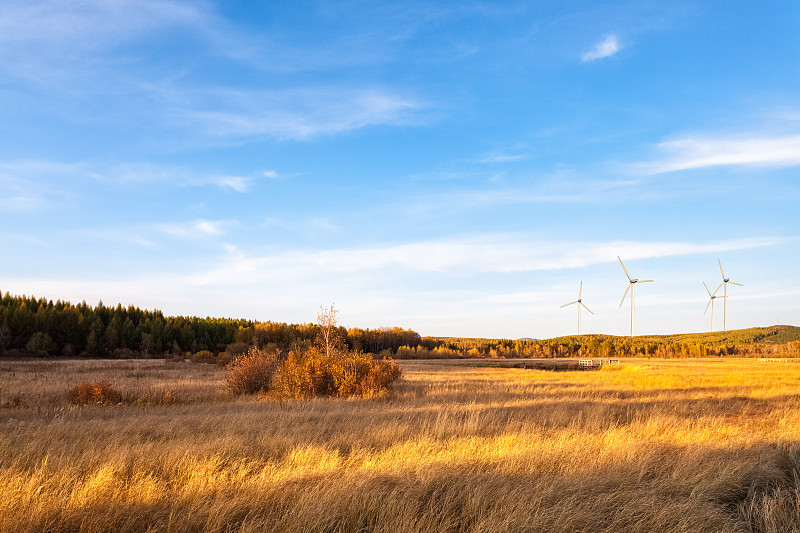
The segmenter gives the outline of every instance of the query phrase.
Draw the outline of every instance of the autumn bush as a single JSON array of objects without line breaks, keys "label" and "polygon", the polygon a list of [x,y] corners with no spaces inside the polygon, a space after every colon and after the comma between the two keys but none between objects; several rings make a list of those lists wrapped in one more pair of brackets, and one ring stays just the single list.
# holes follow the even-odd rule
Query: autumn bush
[{"label": "autumn bush", "polygon": [[105,381],[100,381],[96,382],[84,382],[71,388],[68,392],[68,400],[72,403],[77,405],[100,404],[115,404],[122,401],[122,394],[112,386],[111,382]]},{"label": "autumn bush", "polygon": [[252,348],[246,354],[236,357],[227,364],[225,379],[227,387],[235,394],[252,394],[268,390],[271,385],[279,363],[279,352]]},{"label": "autumn bush", "polygon": [[372,355],[347,349],[342,333],[336,322],[337,311],[332,306],[328,309],[322,308],[318,316],[318,328],[314,345],[304,349],[290,351],[285,359],[281,360],[279,351],[274,346],[263,349],[251,349],[246,355],[236,358],[227,365],[226,381],[231,391],[237,394],[273,391],[285,397],[296,398],[310,398],[318,396],[373,396],[387,389],[392,382],[400,377],[399,366],[392,359],[373,360]]},{"label": "autumn bush", "polygon": [[214,353],[208,350],[201,350],[191,355],[191,360],[196,363],[203,363],[212,364],[216,363],[216,358]]},{"label": "autumn bush", "polygon": [[274,388],[282,395],[295,398],[309,398],[315,396],[332,394],[334,389],[331,375],[327,370],[326,355],[317,348],[313,347],[301,352],[291,351],[281,365],[275,377]]},{"label": "autumn bush", "polygon": [[290,352],[286,360],[280,365],[274,381],[274,389],[283,395],[294,398],[308,398],[316,396],[372,396],[386,390],[391,383],[400,377],[401,372],[396,362],[390,359],[380,360],[373,360],[371,355],[360,352],[335,352],[328,355],[316,348],[311,348],[303,352]]}]

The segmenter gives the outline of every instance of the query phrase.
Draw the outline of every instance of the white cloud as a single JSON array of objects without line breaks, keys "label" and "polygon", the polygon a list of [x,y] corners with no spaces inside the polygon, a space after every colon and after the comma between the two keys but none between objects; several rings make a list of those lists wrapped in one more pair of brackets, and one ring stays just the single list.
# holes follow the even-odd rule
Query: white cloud
[{"label": "white cloud", "polygon": [[524,160],[528,158],[528,154],[521,153],[517,154],[510,154],[498,152],[489,152],[482,155],[478,160],[479,163],[493,164],[498,163],[504,163]]},{"label": "white cloud", "polygon": [[45,207],[54,196],[62,200],[71,194],[58,188],[66,185],[67,189],[74,190],[75,184],[82,180],[112,184],[136,185],[141,184],[156,184],[166,187],[196,187],[213,186],[242,193],[249,192],[256,178],[245,176],[205,174],[186,167],[169,166],[137,163],[123,163],[110,166],[102,163],[86,162],[74,162],[70,163],[39,160],[23,160],[25,161],[0,162],[0,201],[19,210],[26,206],[31,209],[37,207]]},{"label": "white cloud", "polygon": [[68,163],[57,163],[42,161],[25,160],[21,161],[0,163],[0,208],[16,211],[37,211],[63,205],[74,200],[75,196],[72,190],[68,187],[64,187],[63,179],[75,179],[85,174],[86,169],[82,164]]},{"label": "white cloud", "polygon": [[[11,89],[0,95],[15,105],[40,96],[40,89],[47,89],[47,98],[38,100],[36,108],[45,116],[59,116],[78,123],[89,121],[124,124],[127,130],[135,122],[171,132],[169,137],[179,144],[196,143],[242,142],[254,137],[302,140],[384,124],[401,125],[418,123],[422,102],[398,90],[362,86],[346,83],[336,86],[318,84],[281,90],[254,90],[234,82],[222,88],[193,80],[193,67],[177,56],[168,55],[156,64],[146,60],[153,47],[181,32],[210,59],[264,71],[265,57],[274,58],[276,44],[266,37],[251,35],[216,13],[207,2],[180,2],[173,0],[88,0],[80,3],[57,0],[30,2],[11,0],[0,11],[0,71]],[[314,70],[300,59],[313,54],[289,48],[280,52],[299,71]],[[187,131],[189,139],[174,137],[176,128]]]},{"label": "white cloud", "polygon": [[710,138],[691,137],[660,143],[657,148],[671,155],[664,159],[651,162],[636,164],[638,169],[651,174],[670,172],[680,170],[710,167],[739,165],[748,166],[767,166],[782,167],[800,165],[800,135],[785,135],[772,137],[744,136],[728,138]]},{"label": "white cloud", "polygon": [[[645,199],[643,195],[652,195],[653,191],[649,189],[645,190],[640,187],[644,182],[643,178],[627,179],[583,179],[574,174],[569,174],[566,178],[557,176],[546,179],[537,175],[532,175],[529,184],[522,186],[496,186],[448,191],[442,193],[421,195],[415,198],[404,198],[401,208],[404,213],[416,215],[441,213],[446,209],[462,212],[474,208],[489,208],[507,205],[542,204],[609,204],[636,197]],[[503,174],[495,174],[487,180],[491,182],[501,181]],[[463,177],[456,174],[453,179]]]},{"label": "white cloud", "polygon": [[[47,204],[43,196],[27,195],[9,195],[3,194],[0,198],[0,208],[8,211],[29,212],[41,210],[45,208]],[[0,191],[2,191],[2,187],[0,187]]]},{"label": "white cloud", "polygon": [[67,40],[71,45],[94,46],[111,37],[119,38],[174,24],[195,25],[208,17],[200,7],[201,3],[185,3],[166,0],[85,0],[79,3],[56,0],[47,0],[32,2],[25,0],[13,0],[5,2],[0,19],[0,41],[13,43],[50,42],[59,47]]},{"label": "white cloud", "polygon": [[370,126],[386,124],[398,125],[415,123],[418,119],[417,114],[423,107],[421,102],[387,89],[342,87],[318,87],[276,91],[209,91],[193,93],[182,92],[190,97],[173,110],[174,124],[196,131],[213,138],[224,138],[271,137],[280,139],[305,140],[320,136],[346,132]]},{"label": "white cloud", "polygon": [[251,186],[253,180],[250,178],[238,176],[225,176],[221,177],[211,178],[209,181],[215,185],[223,188],[227,188],[242,193],[247,192]]},{"label": "white cloud", "polygon": [[595,45],[593,49],[586,52],[582,55],[582,61],[587,62],[612,56],[619,52],[621,49],[617,36],[613,34],[611,34]]},{"label": "white cloud", "polygon": [[627,260],[731,251],[780,244],[781,239],[773,237],[741,239],[706,243],[666,242],[647,243],[622,241],[602,243],[590,242],[526,242],[523,236],[489,235],[458,239],[419,242],[380,247],[339,249],[316,251],[284,251],[260,257],[248,257],[239,252],[218,270],[198,274],[190,279],[198,285],[217,284],[245,284],[267,279],[303,280],[331,274],[360,277],[375,272],[402,274],[444,273],[453,274],[526,272],[584,267],[599,263],[614,262],[618,255]]},{"label": "white cloud", "polygon": [[119,49],[120,45],[152,37],[153,32],[177,28],[212,36],[213,19],[200,2],[189,3],[166,0],[88,0],[80,2],[57,0],[44,0],[32,2],[24,0],[11,0],[3,3],[3,8],[0,12],[0,69],[13,76],[43,85],[70,80],[102,77],[103,85],[80,83],[81,94],[102,86],[107,87],[121,80],[108,68],[125,60]]},{"label": "white cloud", "polygon": [[156,183],[167,186],[190,187],[200,187],[210,185],[243,193],[248,191],[254,182],[254,178],[246,176],[205,174],[186,167],[133,163],[125,163],[106,168],[99,164],[92,172],[97,178],[115,182],[132,184],[141,183]]},{"label": "white cloud", "polygon": [[[587,331],[626,334],[628,326],[627,309],[618,309],[625,279],[615,257],[620,254],[633,274],[639,274],[637,259],[741,250],[788,242],[777,238],[748,239],[702,243],[676,242],[579,242],[527,241],[523,236],[503,234],[397,245],[315,251],[289,250],[249,255],[237,246],[225,242],[223,254],[200,261],[166,263],[150,273],[145,270],[76,274],[70,279],[7,278],[3,290],[69,300],[128,304],[161,309],[169,315],[227,316],[293,322],[311,322],[320,304],[335,302],[343,311],[342,322],[358,328],[400,324],[425,334],[506,337],[540,337],[573,332],[573,313],[557,308],[573,298],[579,286],[572,273],[558,270],[604,263],[603,268],[591,269],[602,277],[584,280],[583,295],[595,315],[584,319]],[[649,285],[637,319],[641,332],[687,331],[708,323],[703,316],[705,293],[698,280],[692,278],[690,291],[683,287],[684,277],[672,281],[655,275],[657,283]],[[511,262],[511,272],[539,272],[535,275],[498,276],[509,271],[505,262]],[[614,284],[602,278],[613,268]],[[790,319],[797,314],[786,308],[780,313]],[[718,275],[714,261],[709,261],[709,272]],[[756,288],[744,280],[751,294]],[[736,297],[745,298],[747,291],[741,290]],[[61,268],[54,276],[65,276]],[[420,254],[433,254],[430,260]]]},{"label": "white cloud", "polygon": [[194,221],[186,223],[160,224],[155,226],[158,230],[176,237],[185,238],[198,238],[223,235],[227,228],[235,224],[235,222],[227,220],[222,220],[212,221],[203,219],[199,219]]}]

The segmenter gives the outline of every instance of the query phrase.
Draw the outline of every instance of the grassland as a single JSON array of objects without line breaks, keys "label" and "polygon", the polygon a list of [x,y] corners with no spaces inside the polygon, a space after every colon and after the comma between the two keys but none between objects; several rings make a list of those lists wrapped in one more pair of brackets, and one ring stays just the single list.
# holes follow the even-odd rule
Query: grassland
[{"label": "grassland", "polygon": [[[372,399],[323,399],[301,402],[229,397],[222,386],[223,371],[211,365],[169,364],[162,361],[0,361],[0,531],[328,531],[443,532],[482,531],[656,531],[773,532],[800,531],[800,363],[765,363],[751,360],[632,360],[595,372],[552,372],[526,369],[480,367],[469,361],[403,361],[404,375],[388,396]],[[66,403],[66,390],[79,382],[100,379],[112,381],[126,400],[119,405],[75,406]]]}]

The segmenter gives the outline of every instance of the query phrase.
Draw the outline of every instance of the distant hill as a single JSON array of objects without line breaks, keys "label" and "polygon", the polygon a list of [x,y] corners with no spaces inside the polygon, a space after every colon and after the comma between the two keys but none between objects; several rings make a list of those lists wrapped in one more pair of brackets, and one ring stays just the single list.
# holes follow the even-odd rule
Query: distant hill
[{"label": "distant hill", "polygon": [[[631,337],[600,334],[573,335],[548,338],[535,338],[525,337],[517,339],[513,342],[532,342],[550,344],[587,344],[591,342],[602,342],[607,340],[630,343],[634,345],[638,345],[655,343],[659,344],[680,343],[699,343],[709,345],[784,344],[789,342],[800,341],[800,326],[776,325],[767,327],[758,327],[734,330],[700,333],[653,335],[644,335]],[[440,341],[477,343],[497,341],[501,339],[484,338],[429,337]]]},{"label": "distant hill", "polygon": [[697,333],[636,336],[632,338],[625,336],[601,335],[581,335],[557,337],[545,340],[546,342],[557,343],[561,342],[574,343],[586,343],[594,339],[601,342],[608,339],[613,340],[621,340],[626,339],[634,345],[640,345],[650,343],[666,344],[675,343],[698,343],[715,346],[724,345],[771,344],[784,344],[789,342],[800,341],[800,326],[776,325],[767,327],[758,327],[743,329],[702,333]]},{"label": "distant hill", "polygon": [[425,351],[418,348],[415,353],[398,353],[399,357],[419,358],[434,357],[545,358],[588,357],[698,357],[721,356],[758,357],[800,357],[800,327],[780,325],[782,326],[759,327],[721,332],[638,336],[634,337],[606,335],[576,335],[534,340],[521,339],[515,340],[441,337],[437,338],[423,338],[426,344]]}]

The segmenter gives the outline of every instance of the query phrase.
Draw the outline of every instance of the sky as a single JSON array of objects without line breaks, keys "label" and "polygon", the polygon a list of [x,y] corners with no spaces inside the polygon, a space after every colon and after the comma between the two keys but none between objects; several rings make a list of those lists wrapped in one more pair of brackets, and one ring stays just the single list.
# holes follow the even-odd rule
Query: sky
[{"label": "sky", "polygon": [[758,2],[740,0],[576,1],[356,1],[2,0],[0,28],[0,291],[49,299],[159,309],[168,315],[227,317],[295,323],[314,322],[321,306],[334,305],[345,327],[403,327],[424,335],[504,338],[553,337],[577,332],[576,300],[582,283],[583,333],[630,334],[630,295],[619,305],[628,282],[617,256],[634,277],[655,280],[636,289],[636,334],[699,332],[723,328],[723,300],[716,300],[713,326],[704,281],[713,292],[721,281],[719,260],[735,286],[728,286],[728,329],[800,323],[800,213],[800,4],[794,0]]}]

